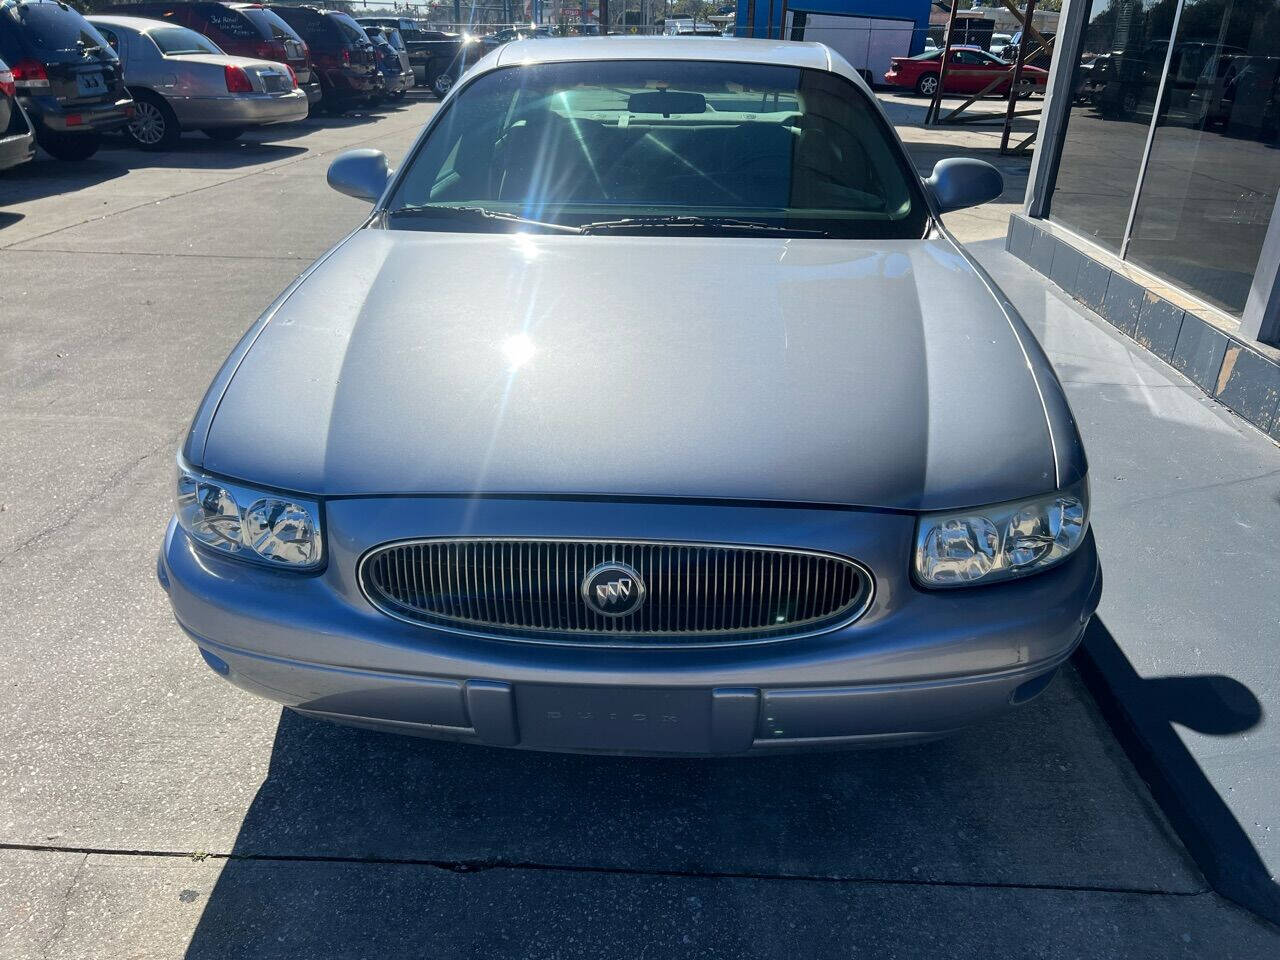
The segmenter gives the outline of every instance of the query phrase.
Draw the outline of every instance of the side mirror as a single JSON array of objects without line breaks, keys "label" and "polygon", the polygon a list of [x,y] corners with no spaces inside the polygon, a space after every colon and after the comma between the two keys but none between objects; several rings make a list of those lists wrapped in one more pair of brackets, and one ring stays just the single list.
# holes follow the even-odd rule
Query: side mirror
[{"label": "side mirror", "polygon": [[392,174],[386,156],[380,151],[368,148],[360,148],[346,151],[337,156],[328,168],[327,177],[328,184],[340,193],[360,199],[375,202],[380,198]]},{"label": "side mirror", "polygon": [[941,212],[946,212],[978,205],[997,198],[1002,195],[1004,187],[1002,175],[995,167],[984,161],[968,158],[947,158],[938,162],[934,167],[931,175],[925,182],[934,194]]}]

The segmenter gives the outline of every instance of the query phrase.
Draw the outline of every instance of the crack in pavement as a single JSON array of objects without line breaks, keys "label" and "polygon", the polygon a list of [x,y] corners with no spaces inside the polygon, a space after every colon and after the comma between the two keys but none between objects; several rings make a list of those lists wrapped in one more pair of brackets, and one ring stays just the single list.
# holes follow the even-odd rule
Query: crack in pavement
[{"label": "crack in pavement", "polygon": [[[202,259],[248,261],[258,262],[266,260],[311,262],[315,257],[304,255],[236,255],[205,253],[187,253],[121,250],[96,250],[23,247],[0,247],[0,253],[65,254],[79,256],[113,256]],[[28,241],[18,241],[24,243]]]},{"label": "crack in pavement", "polygon": [[213,853],[182,851],[88,847],[0,842],[0,850],[105,856],[189,860],[195,862],[214,860],[226,863],[285,863],[423,867],[464,874],[501,870],[699,880],[738,880],[863,885],[1025,890],[1189,898],[1202,896],[1211,892],[1208,887],[1187,891],[1172,891],[1098,884],[1035,883],[1003,881],[970,881],[819,874],[762,873],[746,871],[692,870],[581,865],[515,860],[499,858],[458,860],[364,856]]},{"label": "crack in pavement", "polygon": [[165,437],[161,442],[155,445],[139,456],[134,458],[107,477],[98,490],[89,494],[83,501],[80,507],[58,522],[34,533],[20,543],[16,544],[0,557],[0,568],[32,545],[72,524],[87,511],[94,507],[109,491],[113,489],[134,469],[159,452],[167,448],[174,449],[188,428],[184,426]]},{"label": "crack in pavement", "polygon": [[77,885],[89,858],[89,854],[85,853],[76,866],[60,898],[60,915],[55,925],[40,948],[41,957],[48,958],[52,949],[61,937],[69,919],[71,895]]}]

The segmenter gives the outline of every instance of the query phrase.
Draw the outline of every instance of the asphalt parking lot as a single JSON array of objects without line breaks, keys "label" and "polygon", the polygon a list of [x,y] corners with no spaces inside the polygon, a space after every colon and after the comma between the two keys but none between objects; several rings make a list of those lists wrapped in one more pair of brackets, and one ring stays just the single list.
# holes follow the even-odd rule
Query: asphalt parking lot
[{"label": "asphalt parking lot", "polygon": [[[236,339],[297,272],[360,221],[366,205],[328,190],[323,173],[337,151],[359,145],[401,156],[435,104],[420,98],[378,114],[307,123],[234,145],[187,137],[175,152],[144,155],[115,144],[79,166],[41,160],[0,180],[0,533],[0,957],[736,957],[1261,957],[1275,954],[1275,931],[1210,892],[1072,670],[1029,706],[947,741],[893,750],[713,761],[592,758],[471,748],[340,728],[291,714],[228,686],[207,669],[174,624],[154,574],[156,550],[171,507],[172,454],[205,387]],[[475,264],[474,284],[484,290],[485,264]]]}]

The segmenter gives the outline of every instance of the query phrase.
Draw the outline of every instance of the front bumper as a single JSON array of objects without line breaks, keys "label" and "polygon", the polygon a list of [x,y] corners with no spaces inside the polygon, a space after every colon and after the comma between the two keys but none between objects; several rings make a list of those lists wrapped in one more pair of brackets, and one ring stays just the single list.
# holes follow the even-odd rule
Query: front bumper
[{"label": "front bumper", "polygon": [[126,98],[110,103],[82,107],[64,103],[51,96],[20,96],[19,101],[36,127],[57,133],[71,133],[104,132],[124,128],[133,119],[133,99]]},{"label": "front bumper", "polygon": [[242,94],[233,96],[213,97],[171,98],[169,102],[182,126],[188,129],[253,126],[296,121],[306,118],[309,108],[308,94],[296,88],[288,93],[260,94]]},{"label": "front bumper", "polygon": [[[1092,536],[1072,558],[1053,570],[1020,581],[967,590],[921,591],[910,584],[904,569],[915,520],[902,514],[676,505],[403,499],[326,502],[329,559],[324,572],[310,576],[283,573],[210,554],[171,522],[157,568],[181,627],[196,641],[207,663],[234,684],[286,705],[334,720],[447,739],[524,748],[646,754],[735,754],[925,739],[953,732],[1036,694],[1074,649],[1101,595],[1101,576]],[[801,639],[707,647],[630,648],[528,643],[477,638],[393,621],[368,605],[353,578],[357,559],[369,546],[403,537],[447,535],[463,528],[477,535],[557,535],[803,545],[857,557],[877,575],[877,594],[865,616],[845,628]]]}]

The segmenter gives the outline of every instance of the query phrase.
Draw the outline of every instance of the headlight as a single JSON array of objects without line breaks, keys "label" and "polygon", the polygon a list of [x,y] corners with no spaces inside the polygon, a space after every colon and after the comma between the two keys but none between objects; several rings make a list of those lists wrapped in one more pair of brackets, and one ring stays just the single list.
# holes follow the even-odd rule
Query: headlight
[{"label": "headlight", "polygon": [[1088,480],[1083,481],[1050,495],[983,508],[925,515],[918,522],[914,562],[916,578],[923,585],[933,587],[962,586],[1006,580],[1045,569],[1068,557],[1083,541],[1088,525]]},{"label": "headlight", "polygon": [[179,524],[194,539],[221,552],[272,565],[298,570],[316,569],[323,562],[319,504],[311,500],[277,492],[260,490],[241,484],[210,477],[178,461],[176,514]]}]

